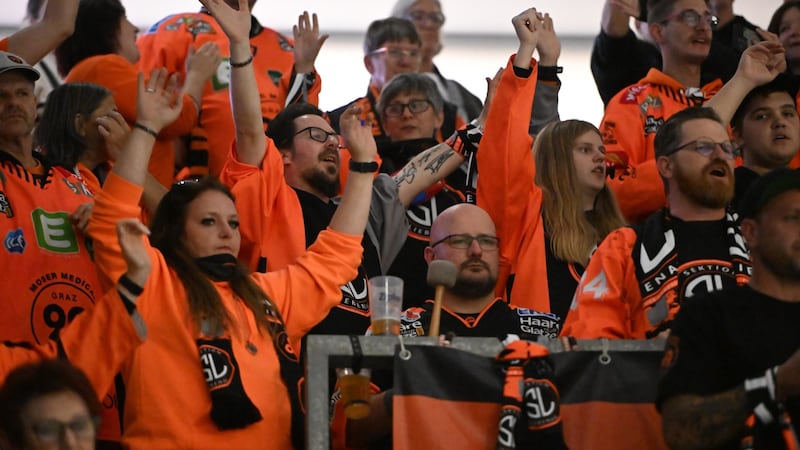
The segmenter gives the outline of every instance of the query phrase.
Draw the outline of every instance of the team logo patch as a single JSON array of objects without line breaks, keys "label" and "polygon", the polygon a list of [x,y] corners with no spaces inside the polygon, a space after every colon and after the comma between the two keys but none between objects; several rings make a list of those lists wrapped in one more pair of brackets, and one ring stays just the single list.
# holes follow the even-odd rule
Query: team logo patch
[{"label": "team logo patch", "polygon": [[528,428],[532,430],[536,430],[550,427],[560,422],[561,418],[560,414],[559,395],[554,385],[548,379],[529,379],[525,379],[524,397]]},{"label": "team logo patch", "polygon": [[0,190],[0,214],[4,215],[9,218],[15,217],[11,206],[4,192]]},{"label": "team logo patch", "polygon": [[232,361],[231,355],[223,349],[209,344],[204,344],[199,347],[200,358],[207,384],[211,391],[227,387],[230,385],[234,378],[235,367]]},{"label": "team logo patch", "polygon": [[9,253],[15,253],[22,254],[26,247],[26,240],[25,240],[22,228],[17,229],[8,232],[4,239],[4,245],[6,249]]},{"label": "team logo patch", "polygon": [[497,449],[512,449],[516,448],[515,432],[516,425],[519,415],[519,410],[512,406],[506,406],[501,411],[499,423],[498,439],[497,444],[498,444]]},{"label": "team logo patch", "polygon": [[356,278],[344,285],[340,286],[342,297],[339,307],[358,314],[369,315],[369,303],[366,273],[360,265],[358,275]]}]

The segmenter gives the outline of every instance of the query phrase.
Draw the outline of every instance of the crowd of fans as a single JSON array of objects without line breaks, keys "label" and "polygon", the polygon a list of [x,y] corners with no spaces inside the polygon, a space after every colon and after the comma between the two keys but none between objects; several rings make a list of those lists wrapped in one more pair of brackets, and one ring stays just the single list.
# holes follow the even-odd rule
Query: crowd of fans
[{"label": "crowd of fans", "polygon": [[[488,78],[484,102],[435,66],[446,17],[439,0],[398,0],[387,18],[372,21],[365,33],[363,62],[371,77],[365,96],[326,113],[317,107],[322,78],[313,65],[328,37],[316,14],[302,11],[289,37],[265,26],[250,12],[257,0],[202,0],[198,11],[172,14],[142,31],[129,22],[121,0],[29,0],[29,25],[0,41],[0,270],[7,279],[0,322],[0,448],[301,448],[305,447],[304,352],[306,335],[363,335],[369,327],[368,279],[381,275],[401,276],[405,284],[401,336],[428,336],[433,322],[447,335],[499,337],[513,333],[531,342],[558,339],[663,339],[666,346],[656,407],[664,416],[647,438],[647,448],[799,448],[792,422],[800,417],[800,171],[800,115],[800,0],[785,1],[765,29],[733,13],[733,0],[606,0],[589,63],[606,110],[600,126],[558,114],[560,42],[552,16],[531,6],[510,19],[519,45],[502,69]],[[370,417],[353,421],[332,407],[333,448],[390,448],[393,387],[390,379],[374,385]],[[566,448],[559,414],[541,415],[520,400],[526,426],[510,427],[508,440],[501,419],[497,448]],[[425,276],[436,260],[454,264],[457,278],[441,294],[441,316]],[[541,375],[551,377],[550,363],[540,362]],[[636,448],[622,437],[615,448]],[[560,387],[548,382],[556,403]]]}]

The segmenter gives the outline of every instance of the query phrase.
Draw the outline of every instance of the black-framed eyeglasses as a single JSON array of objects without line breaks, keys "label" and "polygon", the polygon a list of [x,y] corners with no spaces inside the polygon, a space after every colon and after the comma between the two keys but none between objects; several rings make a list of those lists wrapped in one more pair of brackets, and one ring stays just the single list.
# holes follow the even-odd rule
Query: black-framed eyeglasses
[{"label": "black-framed eyeglasses", "polygon": [[708,139],[698,139],[679,146],[666,153],[665,156],[671,155],[681,150],[690,148],[699,154],[709,159],[717,147],[721,149],[725,158],[731,160],[735,159],[738,156],[740,148],[729,141],[719,142],[715,142]]},{"label": "black-framed eyeglasses", "polygon": [[388,57],[395,60],[399,60],[405,57],[415,60],[420,60],[422,55],[420,49],[403,49],[395,47],[382,47],[369,52],[369,55],[372,56],[380,54],[384,54]]},{"label": "black-framed eyeglasses", "polygon": [[453,234],[445,237],[444,238],[433,243],[429,246],[432,248],[440,244],[445,243],[452,248],[459,249],[466,249],[470,247],[473,241],[477,241],[482,250],[497,250],[499,245],[499,237],[482,234],[475,236],[464,234]]},{"label": "black-framed eyeglasses", "polygon": [[406,107],[411,113],[418,114],[427,111],[433,104],[428,100],[413,100],[408,103],[391,103],[385,106],[383,112],[386,117],[401,117]]},{"label": "black-framed eyeglasses", "polygon": [[437,26],[442,26],[445,22],[445,16],[440,12],[409,11],[407,14],[408,19],[414,22],[422,22],[426,20],[430,23]]},{"label": "black-framed eyeglasses", "polygon": [[313,140],[322,143],[326,143],[329,139],[333,138],[337,143],[340,141],[338,134],[334,132],[330,132],[315,126],[311,126],[300,130],[294,134],[296,136],[307,131],[309,136]]},{"label": "black-framed eyeglasses", "polygon": [[84,440],[94,440],[97,427],[99,423],[99,417],[83,416],[67,422],[64,422],[53,419],[42,420],[35,422],[31,425],[31,430],[38,440],[44,443],[57,444],[62,440],[67,430],[69,430],[78,438]]},{"label": "black-framed eyeglasses", "polygon": [[706,21],[711,28],[715,28],[719,24],[719,19],[715,16],[709,13],[701,14],[694,10],[690,9],[686,9],[672,15],[661,21],[662,25],[677,18],[682,23],[693,28],[698,26],[701,19]]}]

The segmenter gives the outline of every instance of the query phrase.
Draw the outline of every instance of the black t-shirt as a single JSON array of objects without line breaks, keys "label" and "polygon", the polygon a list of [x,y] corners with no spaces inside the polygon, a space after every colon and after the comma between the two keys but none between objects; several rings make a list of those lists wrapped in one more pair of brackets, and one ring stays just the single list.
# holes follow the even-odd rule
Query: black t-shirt
[{"label": "black t-shirt", "polygon": [[[682,394],[710,395],[727,391],[742,385],[745,379],[762,375],[766,369],[784,363],[800,346],[800,303],[785,302],[762,294],[745,285],[685,300],[673,324],[670,338],[672,359],[665,359],[658,401],[659,406],[668,398]],[[778,431],[774,428],[757,430],[756,447],[766,449],[783,448]],[[797,399],[791,399],[786,406],[792,418],[800,419]],[[724,449],[740,449],[740,438],[717,448]]]}]

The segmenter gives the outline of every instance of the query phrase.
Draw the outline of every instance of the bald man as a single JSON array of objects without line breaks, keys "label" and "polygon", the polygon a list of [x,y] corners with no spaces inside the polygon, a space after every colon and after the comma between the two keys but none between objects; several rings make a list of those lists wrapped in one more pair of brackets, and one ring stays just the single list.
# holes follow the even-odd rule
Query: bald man
[{"label": "bald man", "polygon": [[[509,333],[517,334],[523,339],[534,340],[539,336],[555,338],[559,331],[558,319],[550,314],[511,306],[502,299],[494,296],[494,289],[497,279],[499,267],[498,239],[493,221],[483,209],[471,204],[459,204],[449,208],[439,215],[432,225],[429,247],[425,249],[425,259],[428,264],[435,260],[447,260],[455,264],[457,276],[454,287],[445,290],[442,298],[441,331],[459,336],[502,337]],[[422,306],[406,309],[401,318],[401,335],[406,336],[420,336],[428,334],[434,301],[429,299]]]}]

